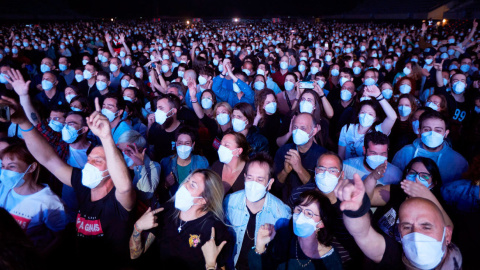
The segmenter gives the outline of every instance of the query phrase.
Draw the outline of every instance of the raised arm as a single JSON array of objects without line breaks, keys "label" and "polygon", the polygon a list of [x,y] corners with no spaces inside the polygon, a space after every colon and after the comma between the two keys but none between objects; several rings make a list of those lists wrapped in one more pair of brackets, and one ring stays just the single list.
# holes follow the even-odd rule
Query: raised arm
[{"label": "raised arm", "polygon": [[100,138],[105,153],[108,171],[116,189],[115,196],[122,206],[129,211],[132,210],[135,202],[135,194],[127,167],[123,156],[116,146],[112,136],[109,120],[101,113],[101,109],[98,98],[96,98],[95,103],[96,111],[91,114],[87,119],[88,126],[94,135]]},{"label": "raised arm", "polygon": [[386,115],[386,116],[385,120],[381,123],[381,128],[383,133],[388,135],[390,132],[397,118],[397,113],[396,115],[395,111],[387,100],[382,96],[381,92],[377,86],[373,85],[369,86],[365,86],[365,92],[370,96],[374,98],[380,99],[379,102]]},{"label": "raised arm", "polygon": [[151,232],[147,233],[145,243],[142,243],[142,232],[158,226],[155,214],[162,211],[163,207],[152,211],[149,207],[146,212],[139,218],[134,225],[134,229],[132,235],[130,239],[129,244],[130,256],[132,260],[137,258],[148,249],[155,239],[155,235]]},{"label": "raised arm", "polygon": [[105,39],[109,50],[111,55],[112,55],[113,58],[115,56],[115,52],[113,48],[111,43],[112,39],[111,35],[107,32],[105,34]]},{"label": "raised arm", "polygon": [[11,69],[11,70],[7,71],[7,74],[10,78],[11,84],[15,91],[18,95],[20,99],[20,103],[27,117],[32,124],[36,126],[41,121],[37,112],[33,106],[30,97],[28,93],[31,81],[27,81],[26,84],[20,71]]},{"label": "raised arm", "polygon": [[118,36],[120,36],[120,40],[122,43],[122,44],[126,51],[126,55],[131,55],[131,52],[129,46],[127,46],[125,39],[125,35],[126,34],[122,33]]},{"label": "raised arm", "polygon": [[322,106],[324,111],[327,118],[330,119],[334,116],[334,112],[333,108],[325,95],[323,89],[320,88],[320,87],[316,81],[314,81],[314,89],[313,89],[319,96],[322,103]]},{"label": "raised arm", "polygon": [[[25,115],[25,113],[20,105],[13,99],[3,96],[0,102],[1,105],[7,105],[10,109],[10,117],[12,122],[18,124],[22,132],[27,148],[37,161],[45,167],[63,183],[67,185],[71,186],[72,167],[65,163],[57,154],[54,150],[35,128]],[[13,85],[21,86],[20,82],[15,81],[14,85],[10,77],[9,82]],[[6,121],[2,119],[1,121]]]},{"label": "raised arm", "polygon": [[478,25],[478,21],[477,23],[475,18],[473,21],[473,25],[471,30],[469,34],[462,43],[462,46],[465,47],[469,43],[473,36],[476,31]]},{"label": "raised arm", "polygon": [[[344,223],[350,234],[354,237],[355,241],[364,254],[370,259],[377,263],[381,261],[385,252],[386,244],[382,235],[375,231],[371,225],[370,218],[368,213],[370,206],[370,201],[365,193],[365,187],[359,175],[355,174],[353,178],[353,184],[350,180],[346,179],[339,181],[334,191],[338,199],[343,202],[340,205],[340,209],[344,212],[343,217]],[[354,217],[359,215],[359,217]]]},{"label": "raised arm", "polygon": [[196,98],[197,92],[197,87],[196,82],[189,77],[187,80],[188,80],[188,90],[191,104],[198,118],[202,120],[205,115],[203,109],[199,103],[201,102]]}]

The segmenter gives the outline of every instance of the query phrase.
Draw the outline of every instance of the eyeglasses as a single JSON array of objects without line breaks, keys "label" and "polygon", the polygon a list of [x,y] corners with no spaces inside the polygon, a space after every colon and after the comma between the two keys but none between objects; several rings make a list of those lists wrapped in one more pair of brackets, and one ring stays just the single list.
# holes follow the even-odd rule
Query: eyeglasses
[{"label": "eyeglasses", "polygon": [[310,219],[313,219],[314,216],[319,216],[321,215],[314,214],[311,210],[307,209],[302,209],[302,208],[298,206],[294,208],[294,214],[299,214],[303,212],[306,217]]},{"label": "eyeglasses", "polygon": [[431,179],[432,175],[428,173],[422,172],[416,172],[415,170],[411,169],[407,175],[407,177],[409,176],[413,179],[415,179],[417,176],[418,174],[419,178],[420,178],[426,181],[429,181]]},{"label": "eyeglasses", "polygon": [[323,172],[327,171],[332,174],[335,174],[340,172],[340,170],[334,167],[327,168],[322,166],[319,166],[315,167],[315,172],[318,173],[325,173]]}]

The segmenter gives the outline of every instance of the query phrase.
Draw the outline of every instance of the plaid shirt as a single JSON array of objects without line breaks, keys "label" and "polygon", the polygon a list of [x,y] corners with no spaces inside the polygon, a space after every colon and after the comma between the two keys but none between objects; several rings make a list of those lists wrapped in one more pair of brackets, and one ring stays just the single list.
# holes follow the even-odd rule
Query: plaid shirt
[{"label": "plaid shirt", "polygon": [[62,160],[67,161],[67,160],[69,153],[69,148],[68,144],[64,141],[62,139],[62,133],[60,132],[56,132],[49,126],[47,122],[39,122],[41,123],[37,124],[36,128],[53,148]]}]

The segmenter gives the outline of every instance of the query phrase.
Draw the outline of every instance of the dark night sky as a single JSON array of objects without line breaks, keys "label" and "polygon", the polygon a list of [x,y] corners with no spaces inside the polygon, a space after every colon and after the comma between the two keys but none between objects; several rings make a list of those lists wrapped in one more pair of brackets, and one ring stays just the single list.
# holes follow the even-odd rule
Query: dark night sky
[{"label": "dark night sky", "polygon": [[99,17],[111,17],[130,18],[162,16],[183,17],[215,17],[230,18],[235,16],[244,17],[270,18],[274,16],[311,16],[346,12],[362,1],[346,0],[341,1],[321,0],[286,1],[282,0],[241,0],[170,0],[166,1],[138,0],[123,1],[105,0],[20,0],[7,3],[0,11],[0,16],[18,14],[26,18],[52,16],[74,14],[78,16]]}]

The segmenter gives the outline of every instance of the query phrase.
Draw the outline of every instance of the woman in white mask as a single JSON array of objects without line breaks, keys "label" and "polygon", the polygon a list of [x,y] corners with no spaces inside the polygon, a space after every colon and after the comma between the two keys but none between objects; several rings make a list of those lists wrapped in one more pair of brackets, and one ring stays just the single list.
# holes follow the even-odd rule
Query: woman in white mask
[{"label": "woman in white mask", "polygon": [[425,102],[425,106],[430,108],[443,114],[446,116],[448,116],[448,108],[447,101],[444,95],[434,95],[436,94],[429,96],[426,103]]},{"label": "woman in white mask", "polygon": [[404,146],[413,142],[417,137],[413,130],[412,120],[413,116],[417,109],[417,107],[414,96],[410,94],[405,94],[400,96],[396,109],[398,119],[397,120],[392,128],[392,132],[389,136],[390,143],[389,150],[389,155],[390,153],[393,159],[394,154]]},{"label": "woman in white mask", "polygon": [[308,74],[307,70],[309,69],[309,65],[307,61],[305,60],[301,60],[298,65],[296,69],[296,71],[300,73],[301,74],[301,78],[305,78]]},{"label": "woman in white mask", "polygon": [[265,76],[261,74],[257,74],[254,78],[254,79],[251,85],[251,88],[255,90],[256,95],[259,95],[256,93],[258,93],[263,90],[266,89],[267,85],[266,86]]},{"label": "woman in white mask", "polygon": [[[369,180],[365,180],[366,191],[371,197],[371,205],[378,207],[373,216],[372,224],[377,224],[379,229],[399,242],[400,238],[397,226],[398,214],[391,215],[398,212],[401,204],[410,197],[419,197],[427,199],[435,203],[441,210],[446,223],[453,228],[453,224],[449,217],[440,204],[443,200],[441,193],[441,189],[442,185],[440,173],[438,167],[434,161],[428,158],[422,157],[416,157],[410,161],[406,167],[402,179],[404,179],[400,184],[380,186],[376,187],[368,184]],[[386,222],[387,218],[389,221],[392,217],[395,219],[390,222]]]},{"label": "woman in white mask", "polygon": [[[212,269],[224,267],[230,254],[234,242],[228,231],[227,227],[224,223],[224,217],[222,204],[224,195],[222,181],[219,175],[210,170],[200,169],[192,172],[178,190],[173,198],[161,207],[154,210],[149,208],[142,217],[137,220],[133,227],[133,232],[130,239],[130,257],[135,259],[141,256],[152,244],[156,246],[155,261],[164,267],[172,269]],[[205,260],[201,251],[203,246],[211,240],[224,248],[213,262]]]},{"label": "woman in white mask", "polygon": [[[388,101],[383,96],[379,88],[374,85],[364,87],[364,93],[372,99],[370,100],[366,100],[360,103],[359,106],[358,117],[353,124],[348,124],[342,127],[340,134],[338,145],[338,155],[344,160],[353,157],[363,156],[364,135],[374,129],[385,134],[389,134],[397,118],[397,114]],[[387,116],[383,118],[383,112]]]},{"label": "woman in white mask", "polygon": [[297,87],[296,86],[298,79],[296,74],[294,73],[288,72],[285,78],[284,88],[286,91],[281,92],[277,94],[278,102],[278,109],[281,114],[285,115],[291,111],[293,107],[293,105],[296,100],[297,96],[296,91],[298,91]]},{"label": "woman in white mask", "polygon": [[[428,72],[427,74],[423,74],[423,69],[415,62],[411,61],[406,63],[402,70],[402,68],[398,66],[397,66],[401,71],[394,76],[393,83],[396,87],[400,82],[402,78],[407,78],[411,79],[414,83],[413,82],[411,86],[412,94],[414,94],[417,89],[416,90],[415,85],[420,85],[422,76],[428,76]],[[408,93],[406,88],[402,93],[404,93],[402,94]]]},{"label": "woman in white mask", "polygon": [[161,167],[161,172],[160,176],[161,182],[166,184],[164,186],[168,188],[170,194],[173,195],[182,184],[190,173],[197,169],[205,169],[209,167],[209,164],[206,158],[202,156],[192,154],[195,148],[195,144],[197,135],[194,130],[186,126],[179,129],[176,135],[176,154],[163,158],[160,163]]},{"label": "woman in white mask", "polygon": [[63,204],[58,196],[54,194],[48,185],[39,182],[39,177],[40,167],[38,163],[27,149],[24,143],[20,142],[13,142],[2,151],[0,182],[0,207],[5,208],[12,216],[33,242],[38,251],[48,255],[56,247],[56,243],[65,227],[68,221]]},{"label": "woman in white mask", "polygon": [[273,90],[269,89],[265,89],[258,94],[255,100],[256,102],[255,104],[257,109],[256,114],[254,121],[254,126],[258,127],[260,133],[268,140],[269,150],[270,155],[274,156],[278,148],[276,140],[280,135],[280,127],[284,118],[277,110],[278,99]]},{"label": "woman in white mask", "polygon": [[244,185],[245,165],[248,159],[250,148],[244,135],[233,131],[225,133],[222,139],[221,144],[218,150],[218,154],[219,160],[214,163],[211,167],[211,169],[220,175],[224,185],[225,195],[244,189]]},{"label": "woman in white mask", "polygon": [[309,190],[301,194],[299,198],[294,204],[292,222],[293,226],[284,227],[276,231],[273,224],[263,224],[258,231],[254,248],[249,251],[249,263],[250,269],[265,269],[267,266],[270,269],[321,269],[322,266],[328,269],[343,269],[341,259],[338,253],[331,245],[333,237],[332,228],[331,205],[329,200],[319,190]]},{"label": "woman in white mask", "polygon": [[268,141],[263,135],[259,133],[259,129],[253,125],[254,121],[255,113],[253,108],[250,104],[241,102],[243,103],[238,103],[234,106],[232,114],[232,125],[233,131],[241,133],[245,136],[249,145],[251,149],[250,156],[252,156],[259,152],[268,152]]}]

